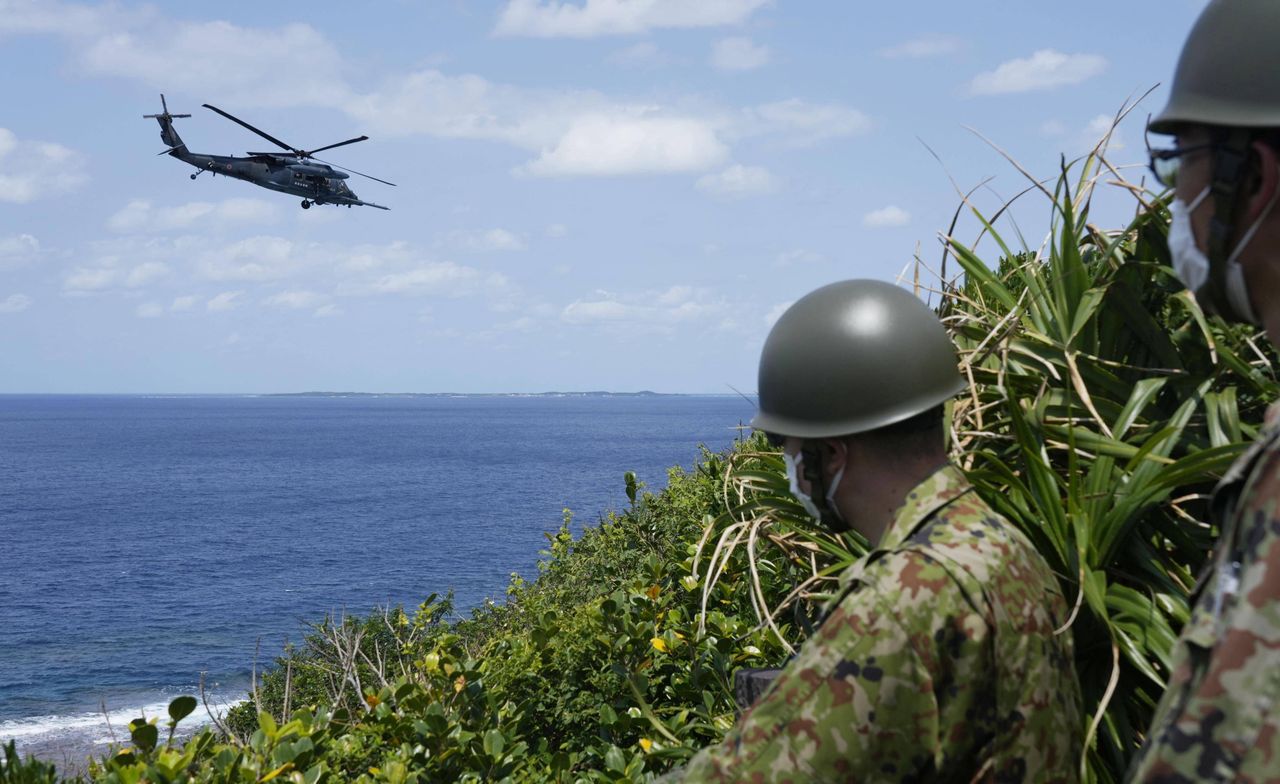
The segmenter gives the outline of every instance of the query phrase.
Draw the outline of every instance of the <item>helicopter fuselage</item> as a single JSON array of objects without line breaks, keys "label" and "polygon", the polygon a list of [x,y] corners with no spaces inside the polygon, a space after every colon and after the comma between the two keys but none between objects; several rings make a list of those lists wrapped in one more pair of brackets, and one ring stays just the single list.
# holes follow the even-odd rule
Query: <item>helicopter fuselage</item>
[{"label": "helicopter fuselage", "polygon": [[350,176],[323,164],[290,162],[265,156],[244,157],[201,154],[172,149],[168,154],[204,172],[244,180],[269,189],[302,197],[318,204],[355,204],[360,200],[344,181]]}]

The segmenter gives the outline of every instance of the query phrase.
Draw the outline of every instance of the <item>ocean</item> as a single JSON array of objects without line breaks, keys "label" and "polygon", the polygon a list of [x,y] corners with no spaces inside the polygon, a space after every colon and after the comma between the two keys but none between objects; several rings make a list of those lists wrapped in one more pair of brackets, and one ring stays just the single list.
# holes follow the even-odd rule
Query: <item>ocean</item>
[{"label": "ocean", "polygon": [[754,411],[751,402],[732,396],[10,396],[0,396],[0,745],[11,738],[27,749],[75,748],[108,740],[107,715],[117,732],[142,709],[155,716],[174,695],[194,692],[203,672],[213,704],[225,707],[245,695],[252,667],[268,665],[284,645],[328,613],[366,613],[378,605],[415,606],[432,593],[453,590],[460,613],[491,597],[500,602],[512,572],[532,576],[547,533],[559,528],[563,508],[573,509],[575,531],[626,505],[623,474],[630,469],[653,490],[665,486],[669,466],[692,466],[701,443],[716,451],[728,447]]}]

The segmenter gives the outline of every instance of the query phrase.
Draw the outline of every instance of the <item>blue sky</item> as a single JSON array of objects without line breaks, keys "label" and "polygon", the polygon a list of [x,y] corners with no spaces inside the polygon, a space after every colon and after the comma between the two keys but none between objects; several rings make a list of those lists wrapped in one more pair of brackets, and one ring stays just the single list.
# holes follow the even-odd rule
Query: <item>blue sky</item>
[{"label": "blue sky", "polygon": [[[460,392],[575,390],[753,391],[760,346],[773,320],[788,303],[823,283],[850,277],[894,278],[918,253],[931,265],[959,200],[950,179],[967,189],[993,177],[974,199],[986,208],[1024,188],[1025,181],[972,127],[1041,177],[1092,146],[1123,102],[1170,78],[1182,41],[1204,0],[1149,3],[925,2],[869,3],[827,0],[373,0],[367,3],[257,2],[110,4],[0,1],[0,276],[0,392],[283,392],[313,390]],[[364,133],[372,140],[329,152],[327,159],[399,184],[393,188],[355,177],[348,182],[361,197],[393,209],[300,208],[297,199],[224,178],[189,179],[190,167],[163,156],[156,123],[140,116],[158,111],[162,91],[172,111],[193,114],[177,127],[193,151],[238,155],[265,142],[199,106],[214,103],[295,146],[312,148]],[[1109,157],[1118,166],[1144,161],[1142,125],[1165,101],[1162,85],[1119,127]],[[1034,203],[1015,214],[1029,243],[1038,245],[1048,211]],[[1118,226],[1133,210],[1132,200],[1101,199],[1094,223]],[[972,222],[961,222],[958,237],[976,236]]]}]

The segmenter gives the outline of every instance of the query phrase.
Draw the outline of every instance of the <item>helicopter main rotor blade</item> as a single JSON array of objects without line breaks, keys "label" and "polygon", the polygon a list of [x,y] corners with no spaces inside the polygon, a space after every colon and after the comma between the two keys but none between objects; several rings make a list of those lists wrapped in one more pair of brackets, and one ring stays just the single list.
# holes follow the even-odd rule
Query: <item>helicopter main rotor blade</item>
[{"label": "helicopter main rotor blade", "polygon": [[314,149],[309,151],[304,151],[304,156],[309,157],[314,154],[314,153],[350,144],[367,140],[369,137],[362,135],[362,136],[354,138],[348,140]]},{"label": "helicopter main rotor blade", "polygon": [[283,142],[240,119],[216,107],[206,103],[201,105],[253,132],[282,148],[302,155],[303,151],[291,147]]},{"label": "helicopter main rotor blade", "polygon": [[397,187],[396,184],[367,174],[316,158],[316,160],[344,171],[364,177],[393,187]]}]

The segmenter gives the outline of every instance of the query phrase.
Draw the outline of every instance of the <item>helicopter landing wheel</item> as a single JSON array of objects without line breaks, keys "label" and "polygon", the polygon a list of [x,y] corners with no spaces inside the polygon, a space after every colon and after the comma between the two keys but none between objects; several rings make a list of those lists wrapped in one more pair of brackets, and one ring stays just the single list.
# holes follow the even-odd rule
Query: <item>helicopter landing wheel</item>
[{"label": "helicopter landing wheel", "polygon": [[312,203],[308,200],[304,199],[301,203],[301,207],[305,210],[310,208]]},{"label": "helicopter landing wheel", "polygon": [[190,177],[190,179],[194,180],[197,178],[197,174],[191,174]]}]

